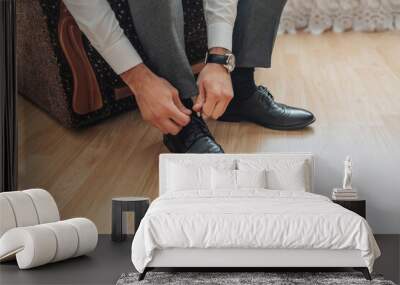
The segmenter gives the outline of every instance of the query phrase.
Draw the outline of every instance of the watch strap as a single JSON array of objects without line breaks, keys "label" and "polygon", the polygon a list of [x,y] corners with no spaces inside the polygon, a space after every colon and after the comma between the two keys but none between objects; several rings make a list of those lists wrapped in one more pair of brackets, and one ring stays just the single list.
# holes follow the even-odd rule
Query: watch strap
[{"label": "watch strap", "polygon": [[207,54],[206,61],[206,63],[214,63],[219,64],[226,65],[228,60],[229,56],[225,55],[215,54]]}]

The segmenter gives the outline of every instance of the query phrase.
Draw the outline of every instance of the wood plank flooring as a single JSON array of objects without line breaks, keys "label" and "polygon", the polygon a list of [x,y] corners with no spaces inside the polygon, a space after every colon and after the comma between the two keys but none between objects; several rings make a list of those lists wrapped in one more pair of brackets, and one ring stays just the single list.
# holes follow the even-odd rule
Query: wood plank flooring
[{"label": "wood plank flooring", "polygon": [[[300,131],[283,132],[265,129],[249,123],[228,123],[209,121],[209,127],[226,152],[233,153],[283,151],[312,151],[317,155],[319,165],[316,184],[319,193],[328,194],[333,186],[339,186],[342,175],[342,161],[349,152],[355,160],[355,182],[367,199],[367,214],[375,233],[400,233],[400,211],[398,205],[400,195],[395,183],[400,186],[399,176],[394,169],[400,155],[400,32],[370,33],[350,33],[340,34],[328,33],[318,37],[306,34],[280,36],[277,41],[273,57],[273,68],[257,71],[257,81],[269,87],[277,101],[313,110],[318,120],[311,128]],[[50,191],[58,204],[63,218],[85,216],[93,220],[101,233],[109,233],[111,228],[111,198],[117,196],[148,196],[154,199],[158,192],[158,154],[167,151],[162,142],[160,133],[142,121],[138,112],[129,112],[87,129],[76,131],[65,129],[39,109],[20,97],[18,101],[19,153],[19,189],[41,187]],[[378,164],[384,162],[385,170]],[[375,194],[379,186],[380,195]]]}]

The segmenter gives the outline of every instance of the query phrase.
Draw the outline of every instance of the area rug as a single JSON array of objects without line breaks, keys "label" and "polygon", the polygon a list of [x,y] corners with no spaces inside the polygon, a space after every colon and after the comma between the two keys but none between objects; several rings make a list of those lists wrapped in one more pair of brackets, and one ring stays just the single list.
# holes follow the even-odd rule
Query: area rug
[{"label": "area rug", "polygon": [[308,272],[214,272],[148,272],[144,280],[138,282],[138,273],[131,273],[123,274],[115,285],[134,285],[138,284],[143,285],[150,284],[165,285],[163,284],[176,285],[192,284],[235,285],[259,284],[274,285],[322,284],[335,285],[356,285],[360,284],[377,285],[396,285],[391,281],[386,280],[380,275],[373,275],[373,281],[366,280],[360,272],[320,272],[316,273]]}]

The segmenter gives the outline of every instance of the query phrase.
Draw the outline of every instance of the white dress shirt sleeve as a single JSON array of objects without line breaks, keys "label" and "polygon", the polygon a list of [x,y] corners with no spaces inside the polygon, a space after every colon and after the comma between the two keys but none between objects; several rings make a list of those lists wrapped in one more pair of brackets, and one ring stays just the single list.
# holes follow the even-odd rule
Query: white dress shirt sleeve
[{"label": "white dress shirt sleeve", "polygon": [[64,0],[65,5],[74,18],[81,30],[87,37],[91,43],[113,69],[118,75],[141,63],[142,59],[130,42],[122,30],[116,17],[107,0]]},{"label": "white dress shirt sleeve", "polygon": [[221,47],[232,51],[232,41],[234,25],[236,18],[237,14],[237,10],[238,0],[203,0],[204,6],[204,10],[207,26],[208,48]]}]

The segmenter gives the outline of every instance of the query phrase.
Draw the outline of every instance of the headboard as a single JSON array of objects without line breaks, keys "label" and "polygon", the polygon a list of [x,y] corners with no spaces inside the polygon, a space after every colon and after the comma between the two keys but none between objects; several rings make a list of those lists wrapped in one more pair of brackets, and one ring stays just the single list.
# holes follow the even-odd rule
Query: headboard
[{"label": "headboard", "polygon": [[312,153],[255,153],[253,154],[161,154],[159,158],[159,196],[167,192],[168,166],[170,162],[180,162],[184,161],[188,165],[192,164],[197,165],[206,163],[211,165],[223,160],[226,161],[232,160],[236,164],[236,160],[241,159],[247,159],[251,158],[258,159],[266,159],[271,161],[286,160],[291,160],[304,161],[308,167],[307,179],[306,192],[313,192],[314,176],[314,159]]}]

